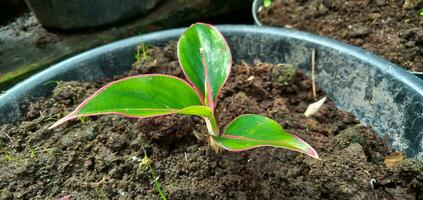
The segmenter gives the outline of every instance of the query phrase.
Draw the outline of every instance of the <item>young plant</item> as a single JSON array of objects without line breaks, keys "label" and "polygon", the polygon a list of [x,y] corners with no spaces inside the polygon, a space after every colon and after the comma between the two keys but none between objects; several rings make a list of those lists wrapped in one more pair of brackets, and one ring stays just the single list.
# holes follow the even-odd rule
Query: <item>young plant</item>
[{"label": "young plant", "polygon": [[212,145],[217,145],[230,151],[242,151],[262,146],[270,146],[288,149],[304,153],[314,158],[319,158],[315,150],[308,144],[298,137],[287,132],[275,121],[266,117],[252,114],[242,115],[233,120],[221,134],[215,116],[215,108],[220,92],[230,73],[232,64],[232,56],[228,45],[222,34],[213,26],[201,23],[195,23],[180,36],[177,47],[179,62],[188,82],[173,76],[158,74],[138,75],[125,78],[108,84],[96,92],[82,103],[71,113],[54,123],[50,128],[53,128],[69,120],[87,116],[113,114],[136,118],[144,118],[171,114],[194,115],[202,117],[206,123]]}]

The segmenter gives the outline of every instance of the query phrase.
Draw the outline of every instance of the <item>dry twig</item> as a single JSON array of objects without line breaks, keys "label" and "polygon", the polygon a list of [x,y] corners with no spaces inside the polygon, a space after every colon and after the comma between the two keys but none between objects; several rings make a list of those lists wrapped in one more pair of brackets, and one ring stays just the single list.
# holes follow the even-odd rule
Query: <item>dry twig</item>
[{"label": "dry twig", "polygon": [[11,142],[14,142],[13,138],[11,137],[6,133],[2,131],[0,131],[0,132],[6,136]]},{"label": "dry twig", "polygon": [[317,97],[316,86],[316,80],[315,65],[316,65],[315,60],[315,49],[313,49],[312,52],[312,57],[311,61],[312,69],[312,90],[314,99],[318,98]]}]

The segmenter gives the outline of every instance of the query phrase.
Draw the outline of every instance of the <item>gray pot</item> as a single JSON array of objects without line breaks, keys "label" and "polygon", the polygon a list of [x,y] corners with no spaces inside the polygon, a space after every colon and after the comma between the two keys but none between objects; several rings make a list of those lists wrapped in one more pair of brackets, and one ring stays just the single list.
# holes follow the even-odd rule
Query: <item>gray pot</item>
[{"label": "gray pot", "polygon": [[146,13],[154,7],[160,0],[25,0],[25,1],[35,15],[40,24],[47,28],[64,30],[77,29],[85,29],[108,25],[127,20]]},{"label": "gray pot", "polygon": [[258,14],[260,9],[262,9],[262,7],[263,1],[261,0],[254,0],[252,6],[252,13],[255,24],[259,26],[262,26],[262,24],[260,20],[259,19]]},{"label": "gray pot", "polygon": [[[338,107],[351,112],[366,126],[370,126],[396,150],[405,152],[410,157],[416,157],[423,162],[423,81],[409,73],[402,68],[382,58],[356,47],[334,40],[312,34],[294,30],[279,28],[236,25],[238,26],[218,26],[231,47],[234,61],[252,63],[256,59],[271,63],[290,63],[298,66],[310,74],[311,51],[316,50],[316,81],[320,88],[325,91],[330,98],[335,101]],[[184,29],[174,29],[166,31],[146,34],[142,36],[130,38],[99,47],[66,60],[51,67],[33,76],[10,89],[0,96],[0,123],[16,122],[23,114],[21,108],[22,104],[40,96],[45,96],[51,93],[54,84],[44,84],[50,81],[65,80],[63,81],[75,80],[90,81],[113,76],[130,69],[131,65],[134,61],[133,53],[141,42],[148,44],[162,46],[173,40],[176,40]]]}]

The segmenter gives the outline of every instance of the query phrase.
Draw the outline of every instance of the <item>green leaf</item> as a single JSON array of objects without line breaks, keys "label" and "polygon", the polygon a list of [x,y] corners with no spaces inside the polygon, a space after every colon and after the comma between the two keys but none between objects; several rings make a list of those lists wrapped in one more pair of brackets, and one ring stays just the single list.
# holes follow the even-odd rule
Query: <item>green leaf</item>
[{"label": "green leaf", "polygon": [[[181,36],[178,42],[178,57],[182,68],[187,78],[201,93],[203,98],[207,96],[210,98],[207,102],[209,106],[213,109],[222,86],[224,84],[230,73],[232,62],[231,52],[225,39],[221,33],[214,27],[210,25],[201,23],[197,23],[188,28]],[[209,95],[205,95],[207,91]]]},{"label": "green leaf", "polygon": [[263,0],[263,6],[266,8],[270,6],[272,2],[271,0]]},{"label": "green leaf", "polygon": [[266,117],[258,115],[246,114],[248,115],[242,115],[238,117],[229,124],[222,136],[212,136],[216,143],[225,149],[232,151],[242,151],[262,146],[270,146],[288,149],[304,153],[315,158],[319,158],[317,152],[308,144],[298,137],[287,132],[275,121]]},{"label": "green leaf", "polygon": [[141,118],[172,114],[177,114],[196,115],[205,117],[209,117],[212,112],[208,107],[204,106],[199,94],[186,82],[176,77],[164,75],[154,74],[152,75],[142,75],[125,78],[108,84],[99,90],[80,105],[74,111],[51,126],[52,128],[68,120],[85,116],[108,114],[116,114],[130,117]]}]

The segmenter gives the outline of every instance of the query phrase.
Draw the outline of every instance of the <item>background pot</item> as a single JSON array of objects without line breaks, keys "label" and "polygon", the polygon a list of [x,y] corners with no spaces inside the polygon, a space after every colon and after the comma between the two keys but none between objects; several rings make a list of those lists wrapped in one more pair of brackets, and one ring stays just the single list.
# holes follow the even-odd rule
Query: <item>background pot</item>
[{"label": "background pot", "polygon": [[[252,6],[252,14],[254,21],[255,24],[259,26],[266,26],[266,25],[262,23],[259,17],[260,10],[263,9],[263,0],[254,0]],[[416,76],[421,79],[423,79],[423,72],[407,71],[410,73]]]},{"label": "background pot", "polygon": [[[352,112],[365,125],[370,126],[396,150],[406,152],[409,157],[416,157],[423,161],[423,82],[419,79],[398,66],[359,48],[320,36],[294,30],[268,27],[246,26],[218,26],[227,39],[233,52],[233,57],[235,62],[245,61],[251,63],[256,59],[266,62],[275,63],[292,63],[310,73],[311,51],[316,50],[317,83],[336,103],[339,108]],[[23,103],[36,97],[48,95],[52,90],[55,84],[44,84],[53,80],[85,80],[90,81],[105,77],[109,77],[130,69],[134,59],[133,54],[137,45],[143,42],[148,44],[162,46],[171,40],[176,40],[184,29],[173,29],[130,38],[97,48],[68,59],[45,70],[20,83],[0,96],[0,123],[15,122],[22,114],[20,108]]]},{"label": "background pot", "polygon": [[21,15],[26,12],[27,12],[28,9],[24,2],[21,0],[0,0],[0,26],[2,26],[6,25],[12,21],[17,17]]},{"label": "background pot", "polygon": [[258,16],[259,10],[263,8],[262,7],[263,1],[261,0],[254,0],[252,6],[252,13],[255,24],[259,26],[262,26],[262,24]]},{"label": "background pot", "polygon": [[155,6],[159,0],[100,0],[102,1],[94,0],[25,0],[25,1],[35,15],[40,24],[41,24],[47,28],[54,29],[68,30],[71,29],[84,29],[103,26],[126,20],[144,14]]}]

